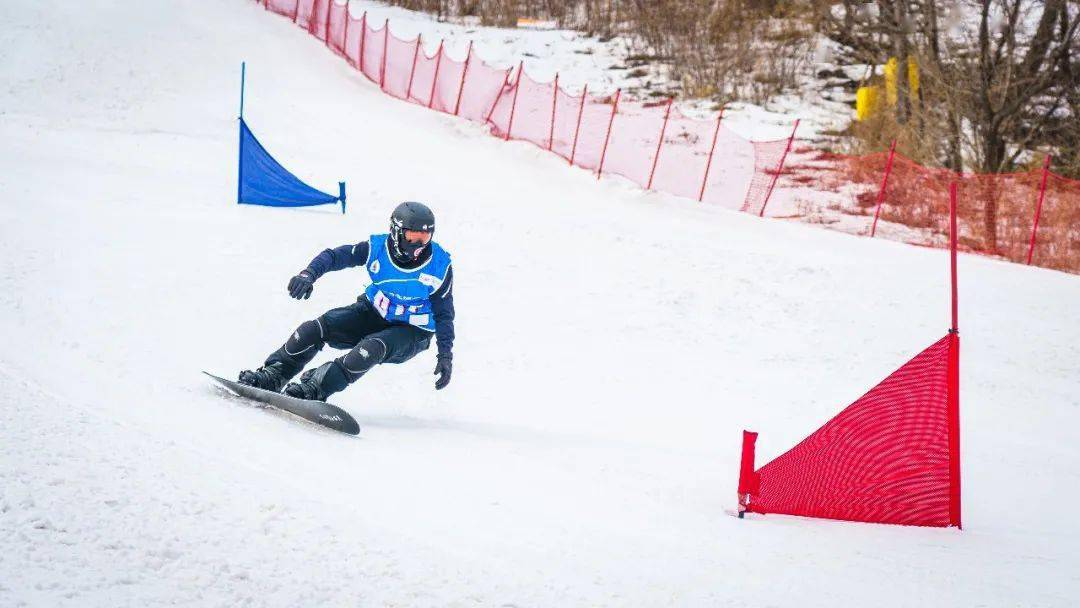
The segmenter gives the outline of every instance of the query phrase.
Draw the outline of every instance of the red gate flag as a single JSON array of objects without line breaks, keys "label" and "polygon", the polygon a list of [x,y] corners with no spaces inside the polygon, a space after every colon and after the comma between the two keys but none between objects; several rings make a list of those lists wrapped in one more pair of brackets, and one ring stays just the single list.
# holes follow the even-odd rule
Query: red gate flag
[{"label": "red gate flag", "polygon": [[959,392],[959,352],[957,278],[957,183],[950,185],[950,241],[951,327],[946,336],[929,346],[797,445],[757,470],[753,469],[757,434],[744,431],[738,490],[740,518],[747,512],[784,514],[864,522],[961,528]]},{"label": "red gate flag", "polygon": [[959,427],[952,410],[958,406],[951,380],[952,352],[960,346],[957,334],[951,332],[906,363],[792,449],[757,470],[753,471],[753,442],[757,435],[744,432],[744,454],[739,483],[740,510],[758,513],[774,513],[867,522],[930,526],[959,526],[959,485],[953,483],[953,439]]}]

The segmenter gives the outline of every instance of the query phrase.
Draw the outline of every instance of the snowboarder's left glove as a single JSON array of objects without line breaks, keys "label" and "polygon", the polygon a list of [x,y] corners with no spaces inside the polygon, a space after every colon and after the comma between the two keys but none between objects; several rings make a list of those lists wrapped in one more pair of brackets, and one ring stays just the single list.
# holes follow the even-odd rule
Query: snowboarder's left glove
[{"label": "snowboarder's left glove", "polygon": [[313,284],[315,279],[309,270],[304,270],[290,280],[287,287],[290,296],[296,299],[305,299],[309,298],[313,290]]},{"label": "snowboarder's left glove", "polygon": [[451,379],[452,369],[452,359],[450,355],[446,354],[439,354],[437,357],[437,364],[433,373],[439,377],[435,384],[435,388],[438,390],[445,388],[449,383]]}]

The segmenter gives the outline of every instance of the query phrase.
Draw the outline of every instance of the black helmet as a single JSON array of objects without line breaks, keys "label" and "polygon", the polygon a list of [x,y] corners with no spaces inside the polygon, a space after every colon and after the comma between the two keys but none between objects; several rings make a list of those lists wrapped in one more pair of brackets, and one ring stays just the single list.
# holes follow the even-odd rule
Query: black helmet
[{"label": "black helmet", "polygon": [[435,227],[435,220],[434,215],[430,208],[420,202],[406,201],[396,207],[391,216],[389,238],[391,253],[397,262],[406,263],[416,260],[422,255],[430,242],[430,238],[425,242],[408,242],[405,237],[405,231],[422,231],[433,235]]}]

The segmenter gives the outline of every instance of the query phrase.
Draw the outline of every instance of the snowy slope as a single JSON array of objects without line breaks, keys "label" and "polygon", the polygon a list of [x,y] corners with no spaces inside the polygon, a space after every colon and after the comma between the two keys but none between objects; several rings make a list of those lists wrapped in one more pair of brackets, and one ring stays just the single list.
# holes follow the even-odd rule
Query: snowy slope
[{"label": "snowy slope", "polygon": [[[759,463],[785,450],[942,333],[947,325],[945,253],[708,208],[590,176],[525,143],[501,143],[473,125],[388,98],[293,25],[246,1],[47,3],[11,0],[0,6],[0,372],[7,390],[0,393],[0,606],[236,605],[487,606],[839,606],[1069,606],[1080,591],[1080,533],[1071,507],[1080,499],[1080,337],[1077,276],[961,256],[962,403],[965,531],[914,529],[771,516],[742,521],[732,518],[740,429],[760,430]],[[228,372],[256,364],[301,321],[351,301],[367,277],[359,270],[320,279],[311,301],[289,300],[283,286],[317,251],[382,231],[394,203],[422,199],[439,213],[439,239],[455,256],[459,321],[453,383],[435,393],[430,352],[402,366],[384,366],[335,399],[365,427],[358,439],[312,429],[225,398],[198,371]],[[239,207],[234,202],[238,65],[248,60],[248,119],[265,145],[299,175],[328,190],[338,178],[349,182],[350,212]]]}]

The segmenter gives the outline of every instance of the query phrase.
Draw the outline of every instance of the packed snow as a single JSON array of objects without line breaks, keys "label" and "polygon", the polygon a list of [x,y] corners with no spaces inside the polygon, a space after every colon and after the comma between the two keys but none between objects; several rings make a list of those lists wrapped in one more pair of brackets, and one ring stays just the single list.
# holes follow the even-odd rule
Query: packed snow
[{"label": "packed snow", "polygon": [[[6,606],[1071,606],[1080,592],[1080,530],[1072,507],[1080,500],[1080,277],[965,255],[960,257],[964,530],[870,525],[776,516],[733,518],[741,429],[758,430],[758,463],[780,454],[942,334],[948,325],[946,253],[750,216],[639,190],[618,179],[600,180],[529,144],[496,140],[476,125],[389,98],[294,25],[245,0],[50,2],[11,0],[0,6],[0,370],[0,605]],[[405,199],[425,201],[439,214],[438,241],[454,254],[458,319],[453,382],[435,393],[432,351],[400,366],[381,366],[334,400],[364,427],[358,438],[336,434],[249,406],[209,384],[200,369],[228,375],[260,363],[300,322],[354,300],[367,276],[359,269],[326,275],[305,302],[288,299],[284,284],[319,251],[384,231],[393,205]],[[266,147],[299,176],[328,191],[347,180],[350,208],[276,209],[235,205],[239,64],[248,61],[247,119]]]}]

